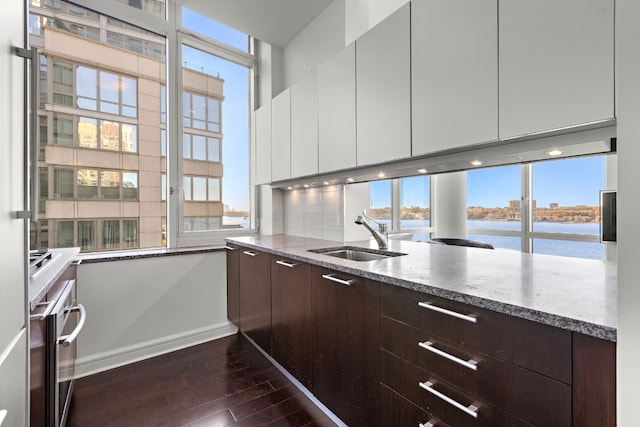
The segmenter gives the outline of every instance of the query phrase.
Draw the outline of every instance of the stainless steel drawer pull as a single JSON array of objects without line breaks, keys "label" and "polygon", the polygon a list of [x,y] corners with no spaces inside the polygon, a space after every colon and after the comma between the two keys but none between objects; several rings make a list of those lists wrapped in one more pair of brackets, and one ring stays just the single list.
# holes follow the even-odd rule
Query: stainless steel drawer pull
[{"label": "stainless steel drawer pull", "polygon": [[250,256],[254,257],[262,254],[258,253],[257,253],[249,251],[243,251],[244,254]]},{"label": "stainless steel drawer pull", "polygon": [[225,245],[224,248],[225,249],[229,251],[234,251],[238,249],[231,246]]},{"label": "stainless steel drawer pull", "polygon": [[472,370],[476,371],[478,362],[472,359],[466,361],[450,354],[439,349],[435,348],[433,343],[429,341],[419,342],[418,344],[420,347],[440,356]]},{"label": "stainless steel drawer pull", "polygon": [[420,423],[419,422],[418,427],[433,427],[436,425],[434,424],[430,421],[426,422],[428,423]]},{"label": "stainless steel drawer pull", "polygon": [[424,389],[446,402],[459,409],[472,417],[477,418],[478,416],[478,407],[472,405],[466,406],[438,391],[433,388],[433,383],[429,381],[425,382],[420,382],[419,386]]},{"label": "stainless steel drawer pull", "polygon": [[68,347],[77,337],[80,332],[83,328],[86,320],[86,310],[82,304],[79,304],[66,310],[69,312],[76,312],[76,311],[80,313],[80,318],[78,321],[78,323],[72,332],[68,335],[59,337],[58,343],[64,347]]},{"label": "stainless steel drawer pull", "polygon": [[276,263],[277,264],[290,268],[293,268],[299,265],[300,264],[294,263],[289,263],[285,261],[279,260],[277,260]]},{"label": "stainless steel drawer pull", "polygon": [[473,323],[477,323],[477,317],[470,315],[466,315],[449,310],[445,309],[446,308],[439,307],[427,302],[418,302],[419,306],[427,309],[441,313]]},{"label": "stainless steel drawer pull", "polygon": [[356,282],[354,281],[356,280],[347,280],[341,279],[337,277],[333,274],[325,274],[327,275],[322,275],[322,278],[335,282],[345,285],[349,286]]}]

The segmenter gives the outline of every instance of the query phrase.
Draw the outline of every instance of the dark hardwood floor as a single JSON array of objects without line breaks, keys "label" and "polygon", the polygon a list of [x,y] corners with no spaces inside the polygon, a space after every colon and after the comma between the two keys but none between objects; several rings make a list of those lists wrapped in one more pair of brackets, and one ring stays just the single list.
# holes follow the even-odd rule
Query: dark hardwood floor
[{"label": "dark hardwood floor", "polygon": [[158,426],[257,426],[261,425],[278,426],[336,426],[333,422],[305,396],[241,335],[234,335],[83,378],[76,381],[67,427]]}]

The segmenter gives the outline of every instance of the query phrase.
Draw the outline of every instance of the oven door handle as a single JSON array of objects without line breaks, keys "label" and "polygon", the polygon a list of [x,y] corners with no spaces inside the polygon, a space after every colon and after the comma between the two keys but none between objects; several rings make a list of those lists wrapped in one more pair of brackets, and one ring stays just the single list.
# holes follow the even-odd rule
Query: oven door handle
[{"label": "oven door handle", "polygon": [[86,318],[86,310],[82,304],[79,304],[66,310],[68,313],[75,312],[80,312],[80,318],[78,323],[72,332],[68,335],[59,337],[58,344],[62,345],[63,347],[67,347],[73,343],[84,326]]}]

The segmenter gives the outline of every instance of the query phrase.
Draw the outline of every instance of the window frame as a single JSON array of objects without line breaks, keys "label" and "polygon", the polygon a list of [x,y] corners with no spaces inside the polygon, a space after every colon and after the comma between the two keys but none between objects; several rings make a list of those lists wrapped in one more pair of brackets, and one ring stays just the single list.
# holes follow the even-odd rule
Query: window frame
[{"label": "window frame", "polygon": [[[161,203],[166,203],[166,228],[164,232],[167,248],[175,248],[201,245],[222,244],[225,238],[232,235],[255,234],[257,230],[258,195],[254,184],[249,179],[249,207],[251,218],[251,227],[246,229],[223,229],[212,231],[192,233],[182,233],[184,204],[181,200],[182,193],[182,93],[181,46],[186,45],[239,64],[249,67],[249,119],[256,104],[258,59],[255,53],[255,39],[249,35],[250,52],[245,52],[182,27],[181,5],[171,0],[166,1],[166,18],[161,18],[136,9],[115,1],[93,0],[74,0],[75,4],[157,34],[166,38],[166,110],[166,150],[166,194]],[[247,148],[247,160],[249,164],[249,174],[251,174],[251,142]],[[222,143],[218,147],[222,151]],[[220,194],[223,200],[222,188]]]}]

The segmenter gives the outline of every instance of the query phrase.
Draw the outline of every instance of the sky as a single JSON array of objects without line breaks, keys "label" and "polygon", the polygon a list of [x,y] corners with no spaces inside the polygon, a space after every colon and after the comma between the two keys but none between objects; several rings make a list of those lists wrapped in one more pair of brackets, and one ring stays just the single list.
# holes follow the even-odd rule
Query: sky
[{"label": "sky", "polygon": [[[250,150],[249,118],[250,114],[248,85],[249,79],[249,72],[247,68],[204,52],[188,47],[183,47],[183,65],[203,72],[224,79],[223,91],[225,98],[222,104],[222,160],[224,169],[222,183],[222,193],[223,203],[236,210],[248,210],[250,202],[249,164]],[[202,16],[183,8],[183,26],[214,39],[218,40],[242,50],[246,52],[248,47],[248,36]]]},{"label": "sky", "polygon": [[[599,206],[599,191],[605,189],[604,156],[591,156],[573,159],[549,161],[534,163],[532,170],[533,179],[532,184],[533,198],[539,207],[549,207],[549,203],[557,203],[561,206],[574,206],[578,205]],[[480,169],[467,172],[467,206],[506,207],[510,200],[517,200],[521,198],[520,165]],[[404,206],[427,206],[429,194],[419,180],[411,179],[404,181],[402,194]],[[371,207],[382,207],[389,206],[390,192],[389,180],[371,183]],[[417,177],[423,179],[428,177]]]}]

